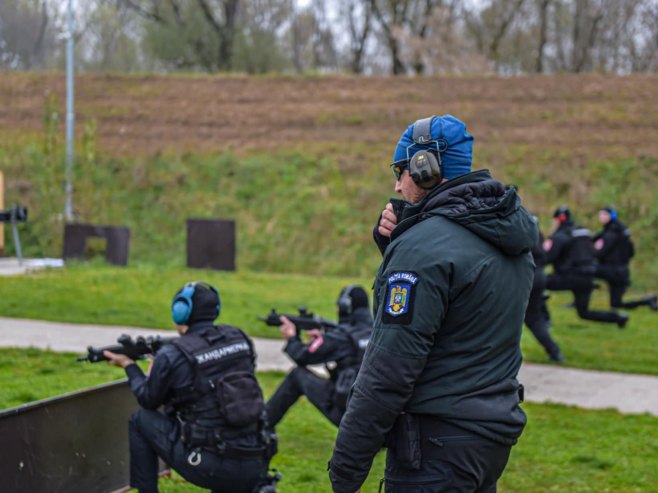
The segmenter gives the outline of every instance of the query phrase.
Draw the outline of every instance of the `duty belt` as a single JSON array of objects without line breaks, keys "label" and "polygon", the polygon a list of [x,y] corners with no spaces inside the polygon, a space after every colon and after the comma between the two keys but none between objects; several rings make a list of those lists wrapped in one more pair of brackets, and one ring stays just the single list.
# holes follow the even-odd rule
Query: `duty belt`
[{"label": "duty belt", "polygon": [[209,449],[222,451],[235,448],[227,444],[226,441],[258,432],[258,422],[243,428],[238,429],[222,428],[210,429],[180,420],[180,436],[182,442],[191,447],[201,447]]}]

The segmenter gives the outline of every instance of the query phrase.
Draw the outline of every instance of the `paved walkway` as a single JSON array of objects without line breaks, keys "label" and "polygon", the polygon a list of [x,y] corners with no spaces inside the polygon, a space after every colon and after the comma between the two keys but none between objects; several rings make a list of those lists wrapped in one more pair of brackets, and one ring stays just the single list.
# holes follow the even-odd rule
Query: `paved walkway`
[{"label": "paved walkway", "polygon": [[[658,377],[586,370],[526,363],[522,366],[519,379],[525,387],[526,401],[542,403],[552,402],[592,409],[614,408],[623,413],[648,413],[658,417]],[[85,353],[87,345],[102,346],[115,344],[118,336],[124,333],[131,335],[155,335],[172,336],[172,331],[157,330],[131,327],[89,325],[48,322],[20,319],[0,318],[0,346],[11,347],[33,347],[55,351]],[[283,341],[257,338],[255,342],[258,358],[258,369],[287,371],[293,366],[281,349]]]},{"label": "paved walkway", "polygon": [[63,267],[64,263],[62,259],[44,258],[27,258],[20,260],[14,258],[0,257],[0,276],[15,276],[46,268]]}]

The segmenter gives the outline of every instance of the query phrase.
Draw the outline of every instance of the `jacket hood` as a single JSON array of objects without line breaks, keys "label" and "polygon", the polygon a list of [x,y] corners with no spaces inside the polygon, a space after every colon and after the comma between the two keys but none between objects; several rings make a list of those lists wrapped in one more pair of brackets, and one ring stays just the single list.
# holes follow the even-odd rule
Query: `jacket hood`
[{"label": "jacket hood", "polygon": [[532,216],[521,204],[521,200],[513,186],[505,186],[497,180],[492,179],[488,170],[481,170],[473,173],[466,174],[444,183],[437,187],[419,204],[421,214],[429,217],[441,215],[461,225],[508,255],[519,255],[529,252],[538,241],[539,233],[538,227]]}]

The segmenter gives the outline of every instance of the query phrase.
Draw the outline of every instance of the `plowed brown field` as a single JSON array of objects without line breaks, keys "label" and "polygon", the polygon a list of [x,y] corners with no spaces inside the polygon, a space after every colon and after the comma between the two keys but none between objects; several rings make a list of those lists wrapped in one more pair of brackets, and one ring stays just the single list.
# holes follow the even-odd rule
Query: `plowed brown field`
[{"label": "plowed brown field", "polygon": [[[307,143],[322,144],[349,154],[350,145],[376,146],[374,153],[390,153],[404,126],[418,118],[433,114],[451,113],[466,121],[479,146],[490,145],[494,148],[511,144],[576,150],[584,158],[657,156],[658,152],[658,76],[611,77],[595,76],[555,76],[508,78],[364,78],[346,77],[298,78],[258,78],[218,76],[99,76],[83,75],[76,78],[76,114],[78,136],[85,121],[97,120],[98,146],[105,152],[117,156],[148,155],[161,152],[207,152],[232,150],[237,152],[299,147]],[[65,79],[63,74],[0,73],[0,142],[28,133],[42,131],[46,94],[57,95],[62,132],[64,127]]]}]

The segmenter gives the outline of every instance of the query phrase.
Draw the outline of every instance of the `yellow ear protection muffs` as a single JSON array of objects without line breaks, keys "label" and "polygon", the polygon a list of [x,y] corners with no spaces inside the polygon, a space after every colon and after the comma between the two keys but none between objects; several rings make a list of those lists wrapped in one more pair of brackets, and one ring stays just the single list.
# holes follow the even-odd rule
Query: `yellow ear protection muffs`
[{"label": "yellow ear protection muffs", "polygon": [[442,181],[443,175],[441,167],[441,163],[440,152],[447,148],[447,141],[440,139],[433,139],[431,135],[431,125],[435,115],[427,118],[421,119],[416,121],[413,126],[413,142],[412,146],[434,144],[436,145],[436,152],[429,148],[416,151],[409,159],[409,148],[407,148],[407,155],[409,166],[409,173],[414,182],[423,189],[431,189]]},{"label": "yellow ear protection muffs", "polygon": [[[198,286],[209,290],[216,294],[218,299],[219,300],[219,292],[212,286],[202,282],[188,282],[174,298],[172,302],[172,318],[174,322],[179,325],[184,325],[188,322],[193,311],[193,296]],[[219,301],[216,308],[218,314],[221,307],[221,301]]]}]

